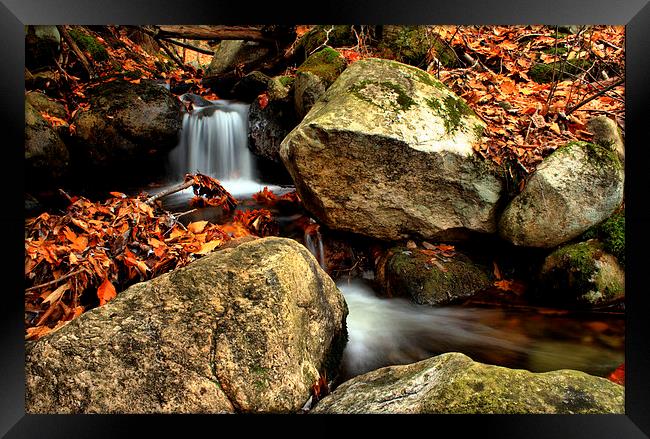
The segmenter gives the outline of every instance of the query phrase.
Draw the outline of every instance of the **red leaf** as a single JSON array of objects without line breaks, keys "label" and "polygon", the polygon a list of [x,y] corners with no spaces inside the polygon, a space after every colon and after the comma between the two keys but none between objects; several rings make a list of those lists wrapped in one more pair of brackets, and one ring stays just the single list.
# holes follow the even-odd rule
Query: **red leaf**
[{"label": "red leaf", "polygon": [[259,94],[258,99],[260,107],[262,110],[265,109],[268,104],[269,100],[268,98],[268,94],[264,93],[260,95]]},{"label": "red leaf", "polygon": [[111,282],[106,277],[102,284],[98,287],[97,294],[100,301],[100,307],[107,303],[111,300],[116,297],[116,292],[115,288]]}]

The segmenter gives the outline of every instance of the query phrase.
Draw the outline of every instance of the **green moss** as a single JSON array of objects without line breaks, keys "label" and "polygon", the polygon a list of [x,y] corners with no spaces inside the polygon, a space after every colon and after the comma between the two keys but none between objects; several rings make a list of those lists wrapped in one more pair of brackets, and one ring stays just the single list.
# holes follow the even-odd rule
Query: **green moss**
[{"label": "green moss", "polygon": [[387,81],[378,82],[380,81],[363,80],[358,83],[351,86],[347,89],[356,97],[370,103],[378,107],[386,110],[387,108],[383,107],[375,101],[372,96],[365,92],[366,88],[373,85],[382,89],[389,93],[395,93],[398,97],[393,101],[391,101],[391,109],[395,111],[403,111],[408,110],[411,106],[415,105],[415,101],[406,93],[402,87],[397,84]]},{"label": "green moss", "polygon": [[328,46],[333,47],[340,47],[349,46],[357,44],[356,38],[351,25],[318,25],[305,34],[301,40],[300,44],[303,48],[306,55],[311,53],[327,41]]},{"label": "green moss", "polygon": [[295,80],[295,77],[291,76],[280,76],[278,79],[278,80],[282,86],[287,87],[291,87],[293,84]]},{"label": "green moss", "polygon": [[562,247],[554,252],[550,257],[559,261],[558,266],[568,267],[570,271],[571,275],[568,281],[570,285],[556,285],[554,289],[574,289],[578,291],[589,291],[593,285],[593,276],[596,270],[594,259],[595,252],[599,250],[598,244],[594,241],[588,241]]},{"label": "green moss", "polygon": [[625,210],[616,213],[603,222],[591,228],[582,235],[582,239],[597,239],[602,242],[605,250],[616,257],[619,263],[623,266],[625,265]]},{"label": "green moss", "polygon": [[93,60],[99,62],[108,60],[109,56],[107,51],[103,45],[94,37],[81,31],[81,30],[72,28],[69,31],[70,36],[81,49],[87,52],[92,56]]},{"label": "green moss", "polygon": [[[463,116],[476,116],[473,111],[461,98],[457,98],[451,95],[449,95],[444,98],[442,105],[439,99],[433,98],[426,100],[427,105],[435,111],[444,121],[445,129],[448,134],[452,134],[460,127]],[[473,129],[479,139],[481,138],[483,131],[483,127],[477,123]]]},{"label": "green moss", "polygon": [[473,131],[478,142],[482,137],[484,132],[485,127],[480,124],[475,124],[473,128]]},{"label": "green moss", "polygon": [[567,53],[568,49],[564,47],[549,47],[551,48],[543,49],[542,52],[544,53],[554,55],[562,55]]},{"label": "green moss", "polygon": [[326,47],[321,50],[311,55],[297,70],[299,72],[309,72],[318,76],[329,83],[333,83],[336,79],[346,67],[347,63],[343,57],[336,50]]},{"label": "green moss", "polygon": [[544,63],[536,63],[528,72],[528,74],[533,81],[540,83],[547,83],[553,81],[561,81],[571,76],[577,75],[590,67],[590,61],[587,59],[578,59],[580,60],[558,61],[546,64]]}]

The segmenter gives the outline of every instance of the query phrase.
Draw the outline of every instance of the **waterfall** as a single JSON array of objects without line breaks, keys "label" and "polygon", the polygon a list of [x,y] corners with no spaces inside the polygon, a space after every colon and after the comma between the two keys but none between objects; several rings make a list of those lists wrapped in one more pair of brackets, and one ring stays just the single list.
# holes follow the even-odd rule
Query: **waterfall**
[{"label": "waterfall", "polygon": [[325,258],[323,242],[321,234],[319,225],[315,221],[311,220],[309,225],[305,228],[304,237],[304,243],[307,248],[317,260],[320,266],[325,270],[326,270]]},{"label": "waterfall", "polygon": [[169,155],[172,178],[180,179],[187,173],[202,173],[217,178],[227,187],[233,188],[235,192],[254,192],[261,189],[255,166],[255,160],[247,145],[248,139],[248,104],[226,101],[212,101],[209,106],[196,106],[192,112],[184,114],[179,144]]}]

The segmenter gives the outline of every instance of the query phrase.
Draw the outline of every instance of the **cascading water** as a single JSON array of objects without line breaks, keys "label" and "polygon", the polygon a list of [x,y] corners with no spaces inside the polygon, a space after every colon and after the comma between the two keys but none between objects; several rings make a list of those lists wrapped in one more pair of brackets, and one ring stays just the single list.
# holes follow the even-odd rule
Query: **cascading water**
[{"label": "cascading water", "polygon": [[248,147],[248,104],[230,101],[207,101],[195,95],[184,95],[181,99],[185,102],[194,101],[194,110],[184,114],[179,144],[169,155],[171,177],[177,181],[182,179],[185,174],[198,172],[217,178],[230,193],[235,196],[250,195],[262,189],[266,185],[260,182],[256,167],[256,160]]},{"label": "cascading water", "polygon": [[189,172],[199,172],[225,181],[236,180],[253,180],[253,157],[247,146],[247,135],[248,105],[239,103],[229,103],[217,101],[214,106],[204,107],[196,109],[191,113],[184,113],[180,144],[172,153],[172,163],[174,175],[180,177]]}]

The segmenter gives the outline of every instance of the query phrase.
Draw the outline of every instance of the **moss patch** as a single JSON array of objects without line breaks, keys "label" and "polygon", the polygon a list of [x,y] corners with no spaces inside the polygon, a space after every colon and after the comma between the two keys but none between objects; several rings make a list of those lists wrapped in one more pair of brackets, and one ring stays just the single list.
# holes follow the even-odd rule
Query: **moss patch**
[{"label": "moss patch", "polygon": [[299,72],[309,72],[316,75],[329,83],[332,84],[341,73],[346,68],[347,64],[345,60],[336,50],[327,47],[313,54],[296,70]]},{"label": "moss patch", "polygon": [[77,29],[70,29],[69,32],[70,36],[81,49],[87,52],[92,56],[93,60],[99,62],[108,60],[109,56],[107,51],[103,45],[94,37],[83,32]]},{"label": "moss patch", "polygon": [[599,239],[603,244],[605,250],[615,256],[620,264],[623,266],[625,265],[625,211],[616,213],[603,222],[593,227],[583,234],[582,239]]},{"label": "moss patch", "polygon": [[[391,109],[395,111],[403,111],[407,110],[416,103],[405,91],[401,86],[389,81],[379,81],[363,80],[356,84],[355,84],[348,88],[349,92],[359,99],[366,101],[378,107],[387,110],[386,105],[390,105]],[[390,100],[390,104],[383,104],[378,103],[378,96],[369,92],[369,89],[374,86],[379,88],[383,94],[389,94],[393,93],[397,95],[396,99]]]},{"label": "moss patch", "polygon": [[[444,121],[445,129],[448,134],[452,134],[460,127],[462,118],[465,116],[476,116],[473,111],[461,98],[457,98],[451,95],[447,95],[441,103],[439,99],[433,98],[426,100],[427,105],[435,111]],[[483,132],[483,127],[477,123],[473,128],[479,140]],[[480,127],[480,133],[478,130]]]},{"label": "moss patch", "polygon": [[280,76],[278,79],[279,82],[282,86],[287,87],[291,87],[293,84],[295,80],[295,77],[289,76]]},{"label": "moss patch", "polygon": [[542,83],[547,83],[553,81],[561,81],[573,75],[577,75],[590,66],[590,61],[586,59],[575,59],[568,61],[558,61],[546,64],[544,63],[537,63],[529,70],[528,74],[535,82]]}]

